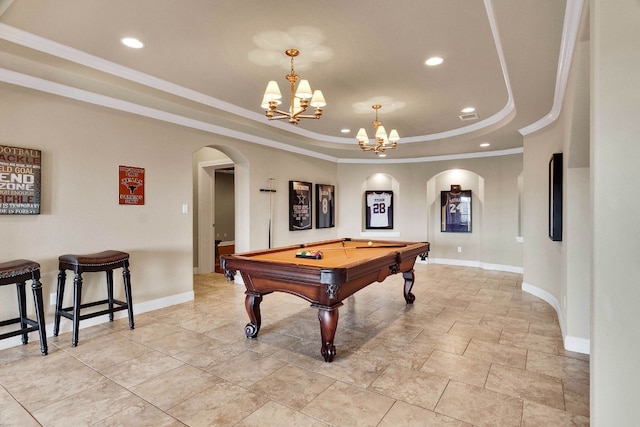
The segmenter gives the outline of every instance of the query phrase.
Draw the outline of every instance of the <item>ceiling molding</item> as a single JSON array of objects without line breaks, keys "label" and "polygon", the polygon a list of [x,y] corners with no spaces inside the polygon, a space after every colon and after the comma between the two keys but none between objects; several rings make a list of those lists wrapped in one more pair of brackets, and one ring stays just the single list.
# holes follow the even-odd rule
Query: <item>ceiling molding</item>
[{"label": "ceiling molding", "polygon": [[550,112],[537,121],[519,130],[520,134],[525,136],[544,128],[554,122],[559,116],[561,112],[571,67],[571,64],[578,34],[583,6],[583,0],[567,0],[565,14],[559,59],[554,97],[554,101]]},{"label": "ceiling molding", "polygon": [[0,0],[0,15],[1,17],[4,13],[11,5],[14,1],[15,0]]},{"label": "ceiling molding", "polygon": [[[271,126],[311,139],[331,143],[353,145],[353,138],[341,137],[316,133],[299,127],[294,127],[287,123],[265,120],[264,114],[258,113],[167,81],[104,59],[19,29],[0,23],[0,37],[13,43],[51,55],[96,70],[207,106],[219,109],[262,124]],[[496,22],[490,0],[484,0],[484,4],[503,78],[504,83],[508,96],[506,104],[500,111],[489,117],[473,124],[438,133],[402,138],[403,143],[427,142],[464,135],[490,127],[504,120],[509,118],[515,107],[513,96]]]},{"label": "ceiling molding", "polygon": [[254,143],[265,146],[330,161],[337,162],[337,158],[265,138],[245,133],[167,112],[80,89],[0,68],[0,81],[23,87],[88,103],[149,118],[186,127],[203,131],[209,133]]},{"label": "ceiling molding", "polygon": [[476,158],[494,157],[518,154],[522,154],[524,150],[522,147],[512,149],[480,152],[467,153],[457,154],[414,158],[392,159],[388,158],[372,160],[362,159],[338,159],[337,163],[354,164],[387,164],[391,163],[396,164],[423,163]]}]

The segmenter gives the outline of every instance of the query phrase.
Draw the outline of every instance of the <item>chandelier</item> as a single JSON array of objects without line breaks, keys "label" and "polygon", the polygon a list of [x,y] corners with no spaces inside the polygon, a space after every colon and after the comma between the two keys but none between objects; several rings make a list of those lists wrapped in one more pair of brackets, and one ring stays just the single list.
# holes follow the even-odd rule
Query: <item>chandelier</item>
[{"label": "chandelier", "polygon": [[360,147],[364,151],[372,151],[380,157],[386,157],[385,150],[390,149],[395,149],[397,145],[397,141],[400,139],[397,130],[393,129],[388,136],[384,127],[378,119],[378,111],[381,107],[381,104],[376,104],[371,107],[375,110],[375,120],[372,122],[374,126],[374,139],[373,143],[370,143],[369,138],[364,128],[360,128],[356,136]]},{"label": "chandelier", "polygon": [[[267,118],[271,120],[288,119],[289,123],[298,124],[301,118],[319,119],[323,112],[322,108],[326,105],[322,92],[319,90],[312,91],[308,80],[300,80],[296,91],[295,86],[299,79],[294,70],[294,57],[299,55],[298,49],[289,49],[285,52],[291,59],[291,65],[290,74],[285,75],[290,87],[290,102],[288,112],[278,109],[282,96],[278,85],[276,81],[269,81],[265,91],[261,106],[265,111]],[[316,109],[313,114],[303,114],[310,105]]]}]

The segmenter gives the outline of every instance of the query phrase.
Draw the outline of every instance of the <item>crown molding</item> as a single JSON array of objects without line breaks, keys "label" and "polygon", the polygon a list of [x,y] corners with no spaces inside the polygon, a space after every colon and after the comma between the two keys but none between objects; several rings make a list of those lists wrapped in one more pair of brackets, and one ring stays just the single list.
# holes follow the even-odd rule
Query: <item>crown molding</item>
[{"label": "crown molding", "polygon": [[583,7],[583,0],[567,0],[565,11],[565,15],[558,66],[553,105],[550,112],[537,121],[519,130],[520,134],[525,136],[542,129],[554,122],[559,116],[561,112],[569,76],[581,18]]}]

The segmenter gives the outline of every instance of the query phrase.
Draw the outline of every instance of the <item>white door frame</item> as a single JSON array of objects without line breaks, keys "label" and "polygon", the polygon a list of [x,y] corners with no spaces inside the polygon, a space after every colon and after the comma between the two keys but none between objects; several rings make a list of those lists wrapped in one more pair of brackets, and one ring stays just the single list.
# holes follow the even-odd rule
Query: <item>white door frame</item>
[{"label": "white door frame", "polygon": [[215,268],[215,260],[214,262],[215,251],[215,170],[235,166],[233,162],[225,159],[218,160],[199,162],[197,172],[198,198],[197,220],[198,226],[198,264],[197,273],[202,274],[213,272]]}]

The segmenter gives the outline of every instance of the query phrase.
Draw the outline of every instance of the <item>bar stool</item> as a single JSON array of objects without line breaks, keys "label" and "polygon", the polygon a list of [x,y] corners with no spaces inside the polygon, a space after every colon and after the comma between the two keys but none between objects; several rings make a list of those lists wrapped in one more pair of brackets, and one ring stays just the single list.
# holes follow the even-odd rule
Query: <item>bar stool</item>
[{"label": "bar stool", "polygon": [[[79,321],[105,314],[109,314],[109,321],[113,321],[114,312],[128,309],[129,328],[134,330],[134,323],[131,293],[131,288],[128,253],[112,250],[108,250],[98,253],[83,255],[67,254],[59,257],[59,270],[57,288],[56,306],[53,332],[56,337],[59,333],[60,317],[65,317],[73,321],[72,346],[78,346]],[[105,272],[107,284],[107,299],[81,304],[83,278],[82,274],[86,272]],[[113,298],[113,269],[122,268],[126,303]],[[74,271],[74,289],[73,306],[63,307],[63,301],[66,277],[66,270]],[[81,309],[105,304],[109,305],[104,310],[81,314]]]},{"label": "bar stool", "polygon": [[[0,286],[5,285],[16,284],[20,317],[0,322],[0,327],[18,323],[20,324],[20,329],[0,334],[0,340],[22,334],[22,344],[28,344],[28,332],[39,331],[40,347],[42,355],[46,355],[48,351],[46,336],[46,326],[44,320],[44,309],[42,293],[42,285],[40,281],[40,265],[36,262],[22,259],[0,263]],[[32,280],[32,289],[35,307],[36,320],[27,318],[25,285],[27,280]]]}]

